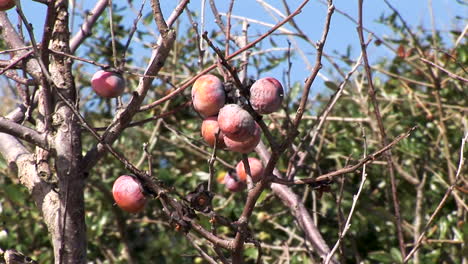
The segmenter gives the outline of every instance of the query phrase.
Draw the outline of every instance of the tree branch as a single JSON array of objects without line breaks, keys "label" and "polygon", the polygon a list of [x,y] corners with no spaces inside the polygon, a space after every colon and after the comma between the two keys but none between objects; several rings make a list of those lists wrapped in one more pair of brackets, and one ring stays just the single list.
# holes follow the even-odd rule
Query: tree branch
[{"label": "tree branch", "polygon": [[[180,84],[179,87],[167,95],[147,105],[141,107],[138,111],[144,111],[149,110],[164,102],[173,98],[182,92],[186,89],[192,84],[201,76],[209,72],[217,67],[217,64],[213,64],[200,72],[196,75]],[[301,13],[302,9],[310,0],[304,0],[301,4],[296,10],[265,33],[256,39],[237,51],[226,57],[226,62],[231,60],[240,54],[252,48],[258,43],[270,35],[279,28],[286,23],[295,16]]]},{"label": "tree branch", "polygon": [[[357,30],[358,32],[364,64],[365,73],[368,81],[368,92],[370,96],[373,107],[374,114],[378,125],[381,139],[381,143],[383,146],[387,145],[387,137],[382,117],[380,113],[379,104],[376,98],[376,92],[373,83],[372,73],[368,59],[367,52],[367,45],[364,39],[363,32],[363,0],[358,0],[358,7],[359,17]],[[400,254],[405,258],[406,252],[401,221],[400,208],[396,184],[393,161],[391,151],[387,151],[385,155],[388,164],[388,168],[390,176],[390,181],[393,205],[397,235],[399,243]]]},{"label": "tree branch", "polygon": [[421,60],[426,63],[435,67],[443,71],[448,74],[451,78],[461,81],[466,82],[468,82],[468,79],[460,76],[449,71],[443,67],[424,58],[418,58]]},{"label": "tree branch", "polygon": [[[290,209],[298,224],[305,234],[306,239],[312,244],[313,248],[319,256],[321,256],[324,260],[330,250],[328,246],[314,222],[309,212],[301,200],[289,187],[281,184],[271,183],[271,188],[275,195],[280,198],[285,206]],[[270,161],[271,153],[266,148],[264,144],[261,141],[255,150],[264,163]],[[281,175],[279,171],[275,168],[274,173],[276,175]],[[337,262],[332,258],[332,264]]]},{"label": "tree branch", "polygon": [[16,137],[38,146],[44,149],[48,150],[52,149],[52,139],[45,133],[39,133],[35,130],[16,123],[4,117],[0,117],[0,132],[9,134]]},{"label": "tree branch", "polygon": [[85,39],[91,35],[92,28],[97,20],[103,12],[107,6],[108,2],[108,0],[99,0],[96,4],[92,10],[85,19],[85,20],[81,26],[79,31],[74,35],[70,41],[70,51],[73,55],[77,49],[84,41]]},{"label": "tree branch", "polygon": [[[0,12],[0,31],[2,38],[5,42],[10,48],[15,49],[15,57],[20,57],[26,55],[24,54],[30,52],[24,49],[26,46],[16,31],[14,27],[10,22],[6,13],[4,12]],[[33,60],[26,60],[26,68],[27,72],[33,76],[36,81],[40,81],[41,71],[37,61]]]},{"label": "tree branch", "polygon": [[379,150],[367,156],[354,165],[351,165],[341,169],[312,178],[298,179],[294,180],[294,181],[283,179],[279,177],[273,177],[272,181],[278,183],[286,185],[307,184],[311,184],[318,183],[331,180],[335,177],[345,174],[353,172],[365,165],[373,162],[375,159],[384,154],[388,151],[395,145],[402,140],[406,138],[410,135],[412,131],[416,129],[416,127],[412,127],[410,130],[394,139],[394,140]]},{"label": "tree branch", "polygon": [[[116,140],[131,121],[133,117],[138,111],[151,85],[154,78],[152,77],[142,77],[136,90],[126,107],[117,113],[111,125],[110,124],[103,136],[103,142],[109,144]],[[164,37],[162,33],[158,41],[158,45],[153,51],[149,64],[145,71],[145,76],[156,76],[163,66],[165,61],[168,56],[173,44],[175,40],[175,33],[169,30]],[[84,159],[83,167],[84,171],[89,171],[104,153],[106,148],[103,144],[99,143],[87,153]],[[174,23],[176,18],[180,15],[188,1],[186,0],[180,3],[171,16],[167,25],[170,26]],[[159,22],[160,25],[163,22]]]}]

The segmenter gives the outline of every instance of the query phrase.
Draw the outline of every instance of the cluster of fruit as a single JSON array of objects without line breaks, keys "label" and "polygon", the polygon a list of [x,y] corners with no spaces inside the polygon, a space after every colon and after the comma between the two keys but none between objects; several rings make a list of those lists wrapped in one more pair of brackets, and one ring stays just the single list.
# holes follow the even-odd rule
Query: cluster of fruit
[{"label": "cluster of fruit", "polygon": [[[228,98],[223,84],[219,78],[211,74],[207,74],[200,77],[196,80],[192,88],[192,101],[194,109],[204,118],[201,128],[201,134],[208,145],[222,149],[245,154],[252,152],[259,143],[261,136],[261,129],[250,114],[250,113],[237,104],[225,102],[230,101],[236,101],[232,98]],[[257,80],[253,83],[249,90],[249,102],[253,109],[259,114],[263,115],[272,113],[280,109],[283,98],[283,88],[280,82],[274,78],[268,77]],[[237,166],[236,173],[227,173],[225,177],[219,181],[224,183],[228,190],[235,192],[239,191],[245,188],[246,176],[242,160]],[[258,181],[263,173],[263,164],[257,158],[249,158],[249,165],[251,172],[251,177],[253,182]]]},{"label": "cluster of fruit", "polygon": [[[200,77],[195,81],[191,91],[193,107],[204,119],[201,128],[201,134],[208,145],[222,149],[245,154],[252,152],[261,140],[261,129],[249,112],[236,103],[226,103],[236,101],[232,98],[228,98],[224,85],[219,78],[214,75],[208,74]],[[253,83],[249,91],[249,103],[258,114],[269,114],[278,110],[281,106],[283,95],[283,88],[278,80],[269,77],[260,79]],[[143,209],[147,201],[140,183],[136,177],[123,175],[116,180],[113,186],[113,197],[119,207],[127,212],[136,213]],[[91,82],[93,90],[99,95],[106,98],[111,98],[121,95],[125,86],[124,80],[120,74],[113,72],[100,70],[94,75]],[[236,172],[228,173],[220,180],[230,192],[238,192],[245,189],[248,175],[244,166],[244,161],[237,163]],[[263,176],[264,166],[258,158],[249,157],[248,162],[250,170],[250,177],[253,182],[259,182]]]}]

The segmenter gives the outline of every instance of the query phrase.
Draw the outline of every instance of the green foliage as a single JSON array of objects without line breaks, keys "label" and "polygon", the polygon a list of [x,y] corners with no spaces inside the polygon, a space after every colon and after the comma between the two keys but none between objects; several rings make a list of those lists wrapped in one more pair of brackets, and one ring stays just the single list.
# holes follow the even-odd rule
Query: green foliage
[{"label": "green foliage", "polygon": [[[409,52],[407,57],[382,58],[375,66],[393,75],[376,73],[373,79],[389,141],[416,125],[418,127],[409,138],[398,143],[391,151],[396,165],[397,185],[406,243],[413,243],[417,187],[404,178],[406,174],[420,182],[424,181],[421,218],[424,225],[452,182],[458,161],[462,126],[468,103],[466,84],[428,66],[418,59],[423,56],[444,66],[448,71],[464,76],[468,62],[468,42],[463,42],[453,48],[439,34],[416,31],[417,40],[414,44],[394,13],[388,17],[382,16],[380,22],[392,29],[395,34],[383,40],[394,46],[399,45]],[[153,198],[143,212],[133,215],[124,212],[114,205],[111,190],[113,181],[120,175],[129,173],[124,166],[110,154],[99,161],[90,173],[85,194],[89,260],[98,263],[128,263],[129,257],[136,263],[202,263],[199,254],[182,233],[176,231],[157,200]],[[200,134],[201,119],[190,106],[178,108],[190,99],[190,88],[165,105],[137,115],[134,121],[142,120],[176,110],[163,118],[128,128],[113,146],[139,168],[149,170],[148,160],[143,151],[143,143],[149,143],[154,176],[172,189],[171,194],[180,199],[208,179],[211,150],[202,140]],[[368,83],[362,71],[355,74],[347,86],[345,94],[332,111],[333,116],[370,119],[364,122],[327,121],[316,145],[306,149],[309,154],[304,167],[299,169],[296,178],[317,176],[355,163],[364,156],[364,130],[369,154],[381,148],[382,142],[368,94]],[[367,263],[402,263],[394,222],[388,167],[384,159],[367,166],[367,178],[347,235],[342,242],[344,263],[355,263],[358,258]],[[0,176],[0,248],[13,248],[28,253],[41,263],[50,263],[52,258],[47,232],[35,205],[31,203],[27,192],[2,162]],[[271,263],[283,257],[285,244],[290,248],[290,263],[310,263],[318,257],[308,252],[303,236],[289,210],[268,190],[261,194],[249,225],[255,239],[263,244],[264,263]],[[348,214],[361,179],[360,170],[333,181],[330,192],[323,193],[303,185],[292,187],[317,219],[320,231],[331,247],[338,237],[340,226]],[[173,87],[200,71],[197,36],[191,28],[178,26],[176,43],[158,79],[154,82],[144,103],[149,103],[167,94]],[[75,78],[81,94],[81,112],[93,127],[106,127],[112,120],[117,104],[115,100],[104,100],[90,92],[90,77],[97,68],[75,61]],[[451,196],[428,232],[428,240],[468,242],[466,214]],[[104,14],[93,30],[93,35],[85,42],[85,58],[113,66],[108,14]],[[420,249],[420,263],[458,263],[467,250],[465,246],[426,242]],[[232,221],[238,220],[245,204],[246,193],[231,194],[221,184],[215,183],[213,203],[217,213]],[[250,77],[256,78],[285,64],[288,58],[286,53],[267,53],[251,57]],[[118,59],[122,55],[131,25],[124,23],[123,9],[115,5],[113,17]],[[218,176],[234,168],[241,155],[220,150],[216,156],[227,164],[215,161],[214,168]],[[295,82],[286,95],[286,112],[295,113],[304,83]],[[290,125],[285,119],[264,118],[276,139],[284,138],[283,128]],[[149,60],[131,47],[127,52],[126,65],[139,67]],[[306,115],[314,115],[326,106],[329,96],[321,94],[307,109]],[[137,74],[126,74],[127,88],[123,101],[127,103],[138,82]],[[304,119],[299,128],[300,135],[294,143],[297,147],[305,135],[311,132],[314,121]],[[244,254],[248,263],[255,263],[259,251],[249,244]],[[96,144],[95,138],[83,131],[83,149],[87,150]],[[283,174],[287,171],[290,156],[284,155],[276,166]],[[331,90],[336,91],[343,78],[337,77],[323,84]],[[228,227],[219,226],[217,235],[233,237],[236,233]],[[353,65],[351,47],[341,57],[346,67]],[[214,31],[209,35],[223,49],[224,36]],[[146,40],[152,34],[138,28],[134,38]],[[209,229],[210,224],[208,216],[198,214],[200,223]],[[207,241],[194,241],[214,256],[213,252]],[[150,25],[153,19],[150,12],[143,15],[142,23]],[[341,179],[344,183],[341,204],[336,203],[340,192]],[[214,56],[206,56],[205,65],[214,63]],[[258,45],[251,52],[260,52],[266,48]],[[277,42],[272,38],[269,45],[275,46]],[[467,175],[465,166],[460,175]],[[454,32],[453,36],[457,38],[461,32]],[[431,73],[437,73],[437,78],[433,79]]]},{"label": "green foliage", "polygon": [[34,259],[42,263],[47,263],[52,261],[54,252],[50,250],[50,242],[48,238],[47,228],[43,222],[35,204],[29,199],[29,195],[25,187],[19,185],[17,181],[13,181],[10,177],[15,177],[14,174],[2,170],[0,173],[0,184],[2,187],[0,190],[0,248],[5,249],[13,248],[21,252],[30,252],[34,255]]}]

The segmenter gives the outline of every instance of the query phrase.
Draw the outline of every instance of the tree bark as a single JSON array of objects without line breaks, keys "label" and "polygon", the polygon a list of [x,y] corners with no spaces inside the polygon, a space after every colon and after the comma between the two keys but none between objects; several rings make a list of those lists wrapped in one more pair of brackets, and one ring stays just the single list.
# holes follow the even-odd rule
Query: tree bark
[{"label": "tree bark", "polygon": [[[49,228],[54,249],[55,263],[86,263],[86,229],[84,213],[84,192],[85,180],[84,175],[80,169],[82,160],[81,131],[78,119],[74,115],[71,109],[62,101],[58,100],[55,105],[53,120],[53,126],[57,129],[55,137],[56,155],[55,165],[58,181],[59,208],[57,217],[50,223]],[[55,54],[50,56],[50,73],[53,83],[51,87],[55,88],[54,92],[59,93],[70,103],[75,104],[76,100],[76,92],[72,70],[72,62],[70,58]],[[68,0],[61,0],[54,3],[55,11],[55,16],[52,35],[50,45],[51,49],[70,54],[69,42],[70,36],[68,25]]]}]

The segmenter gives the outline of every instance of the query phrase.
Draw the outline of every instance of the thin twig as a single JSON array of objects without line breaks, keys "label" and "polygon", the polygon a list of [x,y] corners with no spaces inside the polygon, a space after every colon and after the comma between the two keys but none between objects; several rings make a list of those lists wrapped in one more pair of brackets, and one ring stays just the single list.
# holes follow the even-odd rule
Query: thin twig
[{"label": "thin twig", "polygon": [[22,61],[22,60],[27,58],[29,56],[35,52],[32,50],[29,51],[16,58],[12,61],[11,60],[10,64],[5,67],[0,71],[0,75],[4,74],[7,71],[12,68],[17,64]]},{"label": "thin twig", "polygon": [[202,258],[206,261],[211,264],[215,264],[219,263],[215,260],[206,252],[197,244],[195,240],[195,236],[188,233],[186,236],[187,239],[192,245],[199,253]]},{"label": "thin twig", "polygon": [[468,79],[460,76],[449,71],[443,67],[424,58],[418,58],[424,62],[429,64],[443,71],[449,75],[450,77],[464,82],[468,82]]},{"label": "thin twig", "polygon": [[113,62],[113,66],[118,69],[119,68],[120,68],[117,61],[117,52],[115,35],[113,21],[113,5],[112,0],[108,0],[109,12],[109,28],[111,35],[112,55]]},{"label": "thin twig", "polygon": [[[351,225],[350,223],[356,206],[364,185],[366,181],[367,177],[366,168],[366,164],[364,164],[362,168],[361,181],[357,192],[353,197],[353,202],[347,219],[345,223],[344,228],[339,237],[336,243],[332,249],[328,254],[324,263],[324,264],[328,264],[336,251],[342,240],[346,234],[349,229]],[[367,143],[366,136],[364,130],[362,127],[364,143],[364,154],[363,152],[364,158],[367,154]]]},{"label": "thin twig", "polygon": [[[216,62],[207,68],[206,68],[188,80],[184,81],[179,87],[167,95],[147,105],[140,107],[139,111],[146,111],[151,109],[166,101],[171,99],[189,87],[197,79],[201,76],[209,72],[217,67]],[[283,20],[277,24],[265,33],[242,48],[233,53],[225,58],[227,62],[231,60],[240,54],[252,48],[258,43],[270,35],[280,27],[286,23],[295,16],[299,14],[302,10],[305,5],[310,1],[308,0],[304,0],[296,10]]]},{"label": "thin twig", "polygon": [[[275,24],[268,23],[258,20],[241,16],[235,15],[231,15],[232,18],[252,23],[261,25],[267,27],[273,27],[274,25]],[[294,34],[292,31],[288,30],[283,27],[281,27],[277,29],[279,30],[277,31],[287,34]],[[228,14],[221,12],[219,14],[226,17],[230,14]]]},{"label": "thin twig", "polygon": [[126,62],[126,56],[127,52],[132,40],[133,36],[137,29],[138,23],[140,20],[142,16],[142,12],[146,2],[146,0],[144,0],[141,5],[136,18],[134,19],[133,24],[127,39],[126,45],[125,45],[122,53],[121,62],[121,68],[124,68],[124,66]]},{"label": "thin twig", "polygon": [[230,56],[229,55],[229,51],[231,36],[231,18],[233,6],[235,1],[233,0],[231,0],[229,6],[227,16],[227,23],[225,31],[226,40],[225,41],[225,53],[224,57]]},{"label": "thin twig", "polygon": [[292,181],[285,179],[280,178],[274,175],[269,174],[273,177],[272,180],[273,182],[286,185],[311,184],[326,182],[331,180],[335,177],[349,173],[353,172],[360,168],[364,165],[374,162],[376,158],[377,158],[389,150],[395,145],[402,140],[408,137],[417,127],[412,127],[411,129],[397,137],[391,142],[377,151],[367,156],[354,165],[348,166],[344,168],[331,172],[321,175],[317,177],[300,179],[296,179]]},{"label": "thin twig", "polygon": [[403,263],[407,263],[412,257],[419,248],[421,246],[422,242],[425,237],[428,230],[438,214],[441,210],[447,201],[456,185],[460,177],[464,162],[464,152],[465,144],[468,139],[468,132],[465,132],[465,135],[461,141],[460,152],[458,167],[455,180],[450,186],[441,200],[436,209],[430,217],[429,221],[427,222],[423,231],[420,235],[416,243],[413,248],[404,259]]},{"label": "thin twig", "polygon": [[[315,146],[315,142],[323,126],[328,119],[328,116],[338,101],[342,94],[350,78],[360,65],[361,63],[362,53],[353,67],[346,75],[344,79],[341,83],[338,90],[337,90],[328,103],[325,108],[319,116],[318,120],[317,118],[318,123],[313,125],[314,128],[311,134],[308,134],[307,137],[310,136],[311,138],[309,145],[309,147]],[[302,166],[306,159],[307,155],[305,152],[300,158],[296,165],[293,169],[289,171],[288,176],[287,174],[288,179],[293,180],[295,175],[297,171],[297,167]],[[300,142],[302,142],[298,149],[301,149],[302,145],[306,141],[305,138]],[[293,161],[296,156],[297,151],[295,154],[291,156],[290,161]]]},{"label": "thin twig", "polygon": [[[363,0],[359,0],[358,3],[359,16],[357,29],[361,47],[364,62],[364,66],[366,75],[368,82],[369,87],[368,92],[370,96],[373,107],[374,114],[378,125],[382,143],[382,145],[387,145],[387,138],[385,129],[381,114],[380,113],[379,104],[376,98],[376,93],[375,88],[373,84],[373,80],[367,53],[367,47],[366,43],[364,39],[363,30]],[[385,155],[388,165],[389,172],[390,176],[390,181],[393,204],[395,216],[395,220],[399,244],[400,252],[404,259],[406,252],[401,222],[400,210],[400,206],[397,191],[393,162],[392,158],[391,151],[388,151]]]}]

